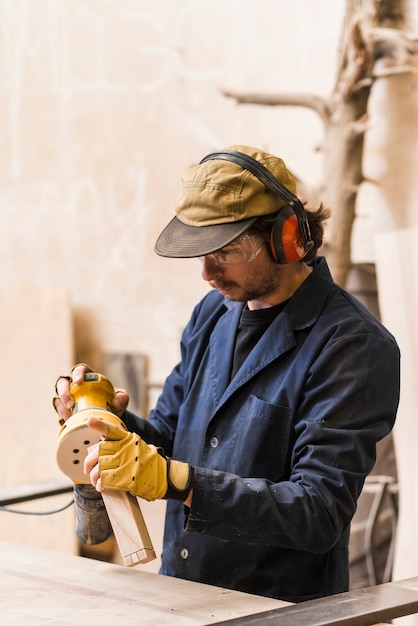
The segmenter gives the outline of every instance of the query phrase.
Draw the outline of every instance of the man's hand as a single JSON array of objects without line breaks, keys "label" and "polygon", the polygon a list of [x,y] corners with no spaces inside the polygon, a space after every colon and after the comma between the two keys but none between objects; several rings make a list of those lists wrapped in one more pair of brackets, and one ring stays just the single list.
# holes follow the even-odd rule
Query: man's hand
[{"label": "man's hand", "polygon": [[89,427],[98,431],[104,439],[90,450],[84,464],[84,472],[89,475],[92,483],[99,492],[108,489],[128,491],[132,494],[150,501],[157,499],[170,498],[183,502],[188,498],[192,486],[193,470],[187,463],[171,460],[162,455],[157,448],[144,442],[139,435],[127,431],[121,426],[109,423],[103,420],[92,417],[87,422]]},{"label": "man's hand", "polygon": [[[73,383],[81,384],[83,382],[85,373],[94,371],[87,365],[83,363],[77,365],[72,369],[71,376],[61,376],[57,379],[55,387],[56,395],[53,400],[54,407],[58,414],[60,419],[60,423],[64,423],[72,414],[72,410],[74,405],[74,399],[70,392],[70,385]],[[129,396],[125,390],[116,389],[114,398],[111,403],[112,411],[121,418],[128,405],[129,401]]]}]

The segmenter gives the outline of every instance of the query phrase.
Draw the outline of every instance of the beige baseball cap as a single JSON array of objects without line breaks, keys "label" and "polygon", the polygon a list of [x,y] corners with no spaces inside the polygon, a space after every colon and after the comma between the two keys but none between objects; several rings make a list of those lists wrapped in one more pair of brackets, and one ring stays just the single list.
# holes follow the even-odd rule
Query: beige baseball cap
[{"label": "beige baseball cap", "polygon": [[[175,216],[158,237],[155,247],[156,254],[164,257],[185,258],[204,256],[222,248],[244,233],[260,216],[275,213],[287,203],[271,191],[250,171],[231,161],[214,158],[191,166],[183,177],[183,188],[175,209]],[[256,148],[242,145],[235,145],[225,149],[226,151],[243,153],[257,160],[263,165],[292,193],[296,196],[296,181],[285,165],[282,159]]]}]

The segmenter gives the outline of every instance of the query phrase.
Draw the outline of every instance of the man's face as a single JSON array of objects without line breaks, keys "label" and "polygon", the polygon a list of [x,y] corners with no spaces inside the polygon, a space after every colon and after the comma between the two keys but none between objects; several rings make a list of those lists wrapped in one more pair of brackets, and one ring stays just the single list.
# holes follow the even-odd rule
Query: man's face
[{"label": "man's face", "polygon": [[286,271],[287,266],[281,266],[274,262],[270,256],[261,237],[248,235],[244,235],[236,240],[231,244],[211,255],[200,257],[202,265],[201,277],[213,288],[218,290],[223,296],[232,301],[248,302],[253,301],[268,304],[275,304],[274,296],[278,291],[281,284],[283,271]]}]

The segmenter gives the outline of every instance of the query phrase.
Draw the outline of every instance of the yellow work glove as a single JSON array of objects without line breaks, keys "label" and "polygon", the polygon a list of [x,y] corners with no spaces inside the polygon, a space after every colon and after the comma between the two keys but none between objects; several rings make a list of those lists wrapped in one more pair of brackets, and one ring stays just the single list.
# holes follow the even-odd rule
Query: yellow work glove
[{"label": "yellow work glove", "polygon": [[193,470],[189,464],[169,459],[162,454],[160,449],[143,441],[139,435],[126,431],[122,426],[115,424],[109,424],[109,430],[103,441],[99,445],[99,466],[102,488],[127,491],[134,495],[139,496],[149,501],[165,498],[175,499],[183,502],[187,497],[192,486]]}]

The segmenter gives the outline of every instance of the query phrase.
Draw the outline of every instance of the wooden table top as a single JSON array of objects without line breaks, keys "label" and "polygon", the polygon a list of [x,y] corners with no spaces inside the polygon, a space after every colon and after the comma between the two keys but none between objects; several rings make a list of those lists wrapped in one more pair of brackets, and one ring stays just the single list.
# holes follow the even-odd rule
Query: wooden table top
[{"label": "wooden table top", "polygon": [[275,600],[141,571],[141,565],[131,568],[76,556],[54,552],[21,544],[0,542],[0,610],[2,623],[8,626],[43,625],[65,626],[70,625],[130,626],[204,625],[286,606],[287,603]]}]

